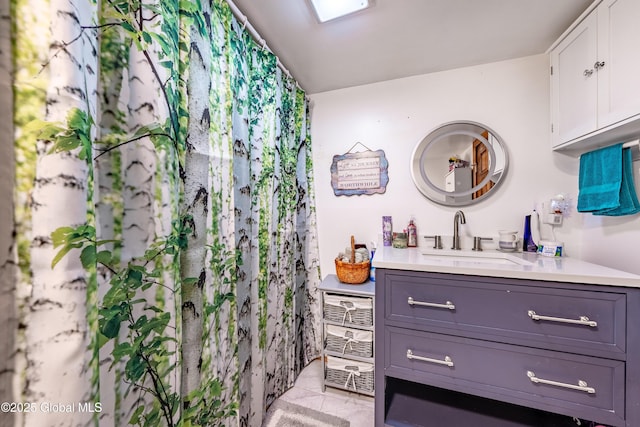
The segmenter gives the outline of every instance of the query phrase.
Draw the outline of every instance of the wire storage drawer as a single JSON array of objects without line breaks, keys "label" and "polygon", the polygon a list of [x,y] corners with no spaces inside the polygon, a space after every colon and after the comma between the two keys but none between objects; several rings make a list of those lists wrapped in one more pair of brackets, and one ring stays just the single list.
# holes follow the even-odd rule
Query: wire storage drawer
[{"label": "wire storage drawer", "polygon": [[324,319],[343,325],[356,325],[369,327],[373,325],[373,303],[372,298],[367,298],[330,294],[326,294],[324,298]]},{"label": "wire storage drawer", "polygon": [[352,355],[369,358],[373,357],[373,332],[364,330],[352,329],[334,325],[326,325],[326,350],[339,353],[346,355]]},{"label": "wire storage drawer", "polygon": [[330,356],[326,356],[325,377],[325,381],[327,384],[350,390],[357,392],[363,392],[372,393],[374,390],[374,365],[370,363],[350,360]]}]

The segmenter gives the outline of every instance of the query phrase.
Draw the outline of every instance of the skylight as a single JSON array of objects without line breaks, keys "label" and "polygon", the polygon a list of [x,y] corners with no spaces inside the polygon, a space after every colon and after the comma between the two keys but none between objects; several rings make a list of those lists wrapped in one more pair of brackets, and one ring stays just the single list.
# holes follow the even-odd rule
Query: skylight
[{"label": "skylight", "polygon": [[369,6],[369,0],[310,0],[313,6],[317,16],[320,22],[324,22],[347,15],[366,8]]}]

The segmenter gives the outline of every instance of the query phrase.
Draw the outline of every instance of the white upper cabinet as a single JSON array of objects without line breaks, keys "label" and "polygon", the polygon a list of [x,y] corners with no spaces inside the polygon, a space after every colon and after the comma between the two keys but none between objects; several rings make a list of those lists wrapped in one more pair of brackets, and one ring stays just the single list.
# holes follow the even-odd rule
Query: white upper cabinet
[{"label": "white upper cabinet", "polygon": [[640,0],[603,0],[562,39],[550,52],[551,70],[551,93],[552,147],[559,149],[569,148],[576,149],[577,141],[584,150],[636,136],[640,129]]},{"label": "white upper cabinet", "polygon": [[598,119],[599,127],[610,125],[623,120],[633,115],[640,113],[640,0],[606,0],[598,8],[598,60],[605,64],[597,70],[598,76]]},{"label": "white upper cabinet", "polygon": [[597,126],[597,75],[592,67],[597,58],[596,46],[597,42],[597,17],[594,12],[584,20],[551,52],[552,108],[552,137],[554,146],[573,139],[595,130]]}]

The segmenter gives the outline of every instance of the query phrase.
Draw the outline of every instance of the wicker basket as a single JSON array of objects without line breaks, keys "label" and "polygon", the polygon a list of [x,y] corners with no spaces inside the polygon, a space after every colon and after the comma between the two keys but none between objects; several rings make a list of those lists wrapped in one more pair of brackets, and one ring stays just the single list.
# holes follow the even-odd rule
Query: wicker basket
[{"label": "wicker basket", "polygon": [[369,279],[370,271],[370,261],[368,260],[364,262],[355,263],[355,245],[354,236],[351,236],[351,258],[350,262],[344,262],[337,258],[335,260],[336,270],[336,274],[340,282],[347,284],[361,284],[365,282]]},{"label": "wicker basket", "polygon": [[325,320],[331,321],[344,326],[356,325],[369,327],[373,325],[373,302],[372,298],[366,298],[332,294],[327,294],[324,298],[324,307],[323,312]]},{"label": "wicker basket", "polygon": [[358,392],[365,392],[372,393],[374,390],[374,368],[372,364],[364,362],[353,361],[330,356],[326,356],[325,379],[327,385],[334,385],[338,387]]},{"label": "wicker basket", "polygon": [[335,325],[326,325],[326,350],[347,355],[353,355],[370,358],[373,357],[373,332],[363,330],[346,328]]}]

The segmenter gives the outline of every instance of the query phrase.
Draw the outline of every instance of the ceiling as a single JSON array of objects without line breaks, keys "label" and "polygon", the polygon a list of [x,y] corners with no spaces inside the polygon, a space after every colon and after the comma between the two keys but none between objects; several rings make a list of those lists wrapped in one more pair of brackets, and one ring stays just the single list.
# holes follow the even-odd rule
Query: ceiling
[{"label": "ceiling", "polygon": [[543,53],[590,4],[593,0],[373,0],[373,7],[349,16],[320,24],[317,20],[308,0],[233,0],[236,5],[306,92],[310,94],[359,85]]}]

